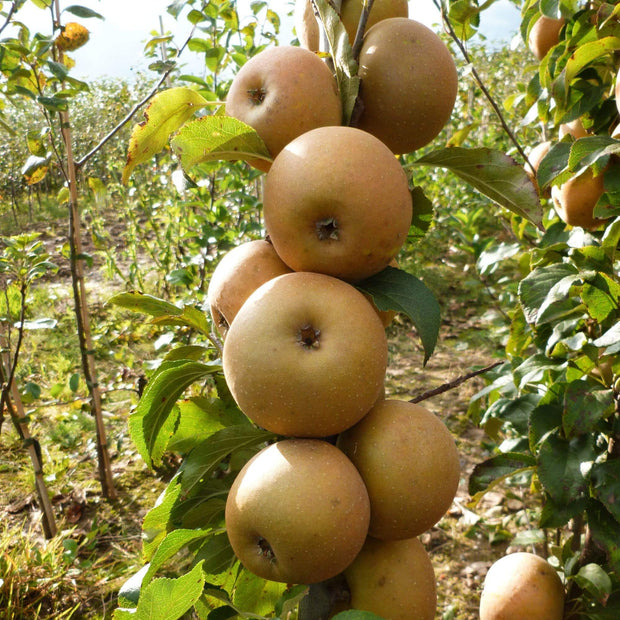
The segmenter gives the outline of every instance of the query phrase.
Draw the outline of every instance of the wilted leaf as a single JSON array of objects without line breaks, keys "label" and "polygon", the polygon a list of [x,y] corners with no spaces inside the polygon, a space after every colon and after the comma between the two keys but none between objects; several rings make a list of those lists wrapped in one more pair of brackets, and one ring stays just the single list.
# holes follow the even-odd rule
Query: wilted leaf
[{"label": "wilted leaf", "polygon": [[122,182],[126,184],[136,166],[150,159],[156,154],[162,151],[172,134],[188,120],[192,117],[195,111],[208,103],[198,92],[186,87],[178,87],[163,91],[154,97],[144,112],[145,120],[134,126],[130,140],[128,151],[127,162],[123,171]]}]

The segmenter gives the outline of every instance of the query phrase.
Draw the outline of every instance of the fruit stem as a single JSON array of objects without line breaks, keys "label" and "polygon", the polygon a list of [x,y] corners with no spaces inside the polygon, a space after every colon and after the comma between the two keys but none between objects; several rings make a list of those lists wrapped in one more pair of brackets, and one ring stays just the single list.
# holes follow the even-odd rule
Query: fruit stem
[{"label": "fruit stem", "polygon": [[354,40],[352,43],[352,54],[356,64],[358,61],[362,46],[370,11],[371,11],[374,1],[375,0],[364,0],[360,17]]}]

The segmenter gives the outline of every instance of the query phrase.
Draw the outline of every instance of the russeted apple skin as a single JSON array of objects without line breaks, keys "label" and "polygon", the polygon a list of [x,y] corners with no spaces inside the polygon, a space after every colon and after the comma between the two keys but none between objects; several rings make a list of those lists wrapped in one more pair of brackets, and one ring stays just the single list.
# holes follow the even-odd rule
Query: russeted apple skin
[{"label": "russeted apple skin", "polygon": [[[301,46],[314,51],[318,51],[320,44],[320,31],[314,12],[311,0],[296,0],[294,15],[295,30]],[[395,17],[409,17],[408,0],[375,0],[371,9],[366,26],[367,30],[380,20]],[[343,0],[341,4],[340,17],[347,33],[351,44],[353,44],[362,10],[362,0]]]},{"label": "russeted apple skin", "polygon": [[530,50],[539,61],[543,59],[552,47],[558,44],[560,32],[565,22],[564,18],[552,18],[545,15],[542,15],[534,24],[530,30],[528,37],[528,46]]},{"label": "russeted apple skin", "polygon": [[383,541],[369,537],[356,558],[344,572],[351,594],[350,608],[372,612],[382,618],[393,620],[433,620],[436,614],[437,600],[435,573],[430,559],[424,547],[418,538],[390,541]]},{"label": "russeted apple skin", "polygon": [[[325,62],[314,53],[302,48],[293,46],[279,46],[264,49],[245,63],[234,78],[226,98],[225,109],[227,114],[253,127],[262,139],[273,159],[294,138],[311,129],[327,125],[339,125],[342,120],[342,106],[335,77]],[[256,159],[250,162],[263,171],[269,170],[270,162]]]},{"label": "russeted apple skin", "polygon": [[398,253],[406,240],[412,218],[413,206],[406,173],[391,151],[374,136],[361,130],[345,126],[333,126],[314,129],[300,136],[285,147],[275,159],[265,179],[263,210],[266,230],[279,256],[292,270],[319,272],[354,282],[374,275],[386,267]]},{"label": "russeted apple skin", "polygon": [[420,405],[404,401],[386,399],[377,403],[362,420],[339,436],[337,445],[356,465],[368,489],[371,505],[370,536],[385,540],[407,539],[419,535],[437,523],[449,508],[457,491],[460,474],[459,454],[453,437],[443,422],[433,413]]},{"label": "russeted apple skin", "polygon": [[280,258],[271,244],[263,238],[246,242],[233,248],[224,254],[216,266],[210,279],[207,291],[207,300],[213,321],[221,336],[225,337],[229,327],[242,305],[252,292],[269,280],[292,271]]},{"label": "russeted apple skin", "polygon": [[341,573],[355,558],[366,539],[370,510],[366,489],[354,465],[333,444],[317,439],[285,439],[266,447],[246,463],[234,481],[227,499],[225,514],[227,533],[234,552],[245,567],[256,575],[272,581],[300,584],[317,583]]},{"label": "russeted apple skin", "polygon": [[615,91],[616,107],[617,105],[618,112],[620,115],[620,67],[616,76]]},{"label": "russeted apple skin", "polygon": [[551,195],[554,207],[560,218],[569,225],[582,227],[588,230],[594,230],[603,225],[605,221],[592,216],[597,202],[604,192],[604,177],[603,173],[595,175],[590,168],[559,186],[552,186]]},{"label": "russeted apple skin", "polygon": [[284,436],[305,437],[325,437],[336,434],[358,422],[371,408],[381,393],[387,366],[387,341],[383,324],[370,302],[352,285],[333,277],[311,272],[295,272],[276,277],[259,287],[245,302],[230,327],[223,348],[223,369],[228,386],[240,409],[257,425]]},{"label": "russeted apple skin", "polygon": [[432,142],[450,119],[457,95],[458,79],[455,63],[451,53],[439,36],[426,26],[412,19],[398,17],[382,20],[366,32],[359,59],[361,113],[352,124],[375,135],[397,155],[412,152]]},{"label": "russeted apple skin", "polygon": [[556,571],[545,559],[528,552],[517,552],[502,557],[493,564],[486,575],[480,599],[480,620],[561,620],[564,616],[564,588]]}]

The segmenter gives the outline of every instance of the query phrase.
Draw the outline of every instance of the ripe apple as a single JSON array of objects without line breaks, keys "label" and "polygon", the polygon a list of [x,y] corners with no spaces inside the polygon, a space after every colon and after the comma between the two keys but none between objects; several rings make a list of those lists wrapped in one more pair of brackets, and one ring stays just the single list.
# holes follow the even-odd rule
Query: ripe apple
[{"label": "ripe apple", "polygon": [[[318,51],[320,46],[320,29],[313,9],[311,0],[297,0],[295,4],[294,21],[295,30],[301,46],[313,51]],[[368,29],[381,20],[394,17],[408,17],[408,0],[374,0],[365,28]],[[351,44],[353,44],[361,15],[363,0],[343,0],[340,11],[340,18],[347,33]]]},{"label": "ripe apple", "polygon": [[249,460],[236,477],[228,495],[225,511],[226,529],[232,548],[243,565],[258,576],[273,581],[300,584],[316,583],[333,577],[343,571],[358,554],[366,538],[369,516],[369,504],[366,489],[355,467],[338,449],[328,442],[316,439],[285,439],[269,445]]},{"label": "ripe apple", "polygon": [[[253,127],[263,140],[271,156],[275,157],[287,143],[308,130],[325,125],[339,125],[342,120],[342,107],[336,80],[326,63],[314,53],[300,47],[288,46],[279,46],[264,49],[245,63],[234,78],[226,99],[225,109],[227,114],[240,120]],[[251,160],[251,164],[265,172],[271,163],[264,160]]]},{"label": "ripe apple", "polygon": [[542,15],[534,24],[530,30],[528,37],[528,46],[530,50],[539,61],[543,59],[551,48],[558,44],[560,32],[565,22],[564,18],[553,19],[545,15]]},{"label": "ripe apple", "polygon": [[384,328],[375,310],[361,292],[342,280],[318,273],[296,272],[276,277],[255,290],[242,306],[230,327],[223,347],[223,369],[228,386],[240,409],[257,425],[281,435],[300,437],[325,437],[336,434],[356,423],[370,410],[382,391],[387,363],[387,341]]},{"label": "ripe apple", "polygon": [[604,224],[605,220],[598,219],[593,217],[593,209],[604,191],[604,182],[602,173],[595,176],[590,168],[559,186],[552,186],[551,194],[555,210],[563,221],[572,226],[578,226],[592,231]]},{"label": "ripe apple", "polygon": [[344,126],[334,126],[314,129],[298,137],[285,147],[275,159],[265,181],[263,206],[265,227],[278,254],[294,271],[313,271],[327,274],[350,281],[362,280],[384,269],[400,250],[407,237],[412,217],[412,199],[406,174],[392,152],[374,136],[361,130]]},{"label": "ripe apple", "polygon": [[394,153],[401,154],[411,152],[429,143],[438,135],[450,118],[456,100],[458,81],[456,67],[450,51],[438,35],[421,23],[408,18],[391,18],[380,21],[367,31],[359,57],[359,65],[361,112],[352,124],[379,137]]},{"label": "ripe apple", "polygon": [[585,128],[581,119],[578,118],[566,123],[562,123],[559,127],[558,133],[561,140],[565,135],[570,135],[576,140],[591,135]]},{"label": "ripe apple", "polygon": [[556,570],[544,559],[529,552],[517,552],[502,557],[493,564],[486,575],[480,601],[480,620],[561,620],[564,615],[564,588]]},{"label": "ripe apple", "polygon": [[618,111],[619,115],[620,113],[620,67],[616,76],[615,91],[615,96],[616,104]]},{"label": "ripe apple", "polygon": [[[540,163],[542,160],[548,153],[552,145],[552,141],[543,141],[532,148],[528,155],[528,162],[525,163],[524,169],[539,192],[540,192],[537,180],[537,174]],[[550,195],[550,190],[547,190],[544,194],[547,199]]]},{"label": "ripe apple", "polygon": [[419,535],[437,523],[451,505],[459,483],[460,469],[458,452],[452,434],[437,416],[422,406],[405,401],[384,400],[379,402],[355,426],[340,434],[337,445],[356,465],[367,487],[371,505],[370,535],[376,538],[389,540],[410,538]]},{"label": "ripe apple", "polygon": [[212,274],[207,291],[207,301],[213,321],[221,336],[225,337],[229,327],[237,313],[249,295],[262,284],[275,277],[291,271],[278,256],[270,242],[261,239],[248,241],[230,250],[221,258]]},{"label": "ripe apple", "polygon": [[431,561],[424,547],[418,538],[390,541],[383,541],[368,537],[357,557],[344,572],[345,577],[351,593],[351,608],[361,610],[369,611],[383,618],[394,620],[431,620],[435,618],[437,602],[435,575]]}]

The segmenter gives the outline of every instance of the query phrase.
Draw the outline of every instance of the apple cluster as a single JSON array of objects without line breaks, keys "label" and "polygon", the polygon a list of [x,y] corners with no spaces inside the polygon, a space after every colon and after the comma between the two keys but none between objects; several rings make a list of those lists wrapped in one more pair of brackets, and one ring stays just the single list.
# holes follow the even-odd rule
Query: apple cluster
[{"label": "apple cluster", "polygon": [[[361,112],[353,125],[344,125],[340,95],[334,75],[309,38],[299,37],[303,47],[288,46],[265,49],[245,64],[234,79],[226,103],[226,112],[254,127],[274,159],[249,162],[265,172],[263,206],[266,238],[246,242],[225,254],[214,271],[207,293],[212,319],[223,340],[224,377],[236,403],[252,422],[280,437],[250,459],[236,477],[226,501],[226,531],[235,554],[247,569],[268,580],[309,585],[343,575],[350,592],[349,607],[371,611],[386,618],[433,619],[436,607],[436,586],[432,564],[418,536],[438,522],[452,503],[460,479],[459,456],[452,434],[437,416],[419,404],[387,398],[384,387],[388,356],[386,329],[394,314],[381,311],[354,285],[392,265],[405,242],[415,207],[406,173],[395,155],[416,149],[434,139],[449,118],[456,96],[456,68],[447,48],[435,33],[402,13],[408,3],[383,1],[373,5],[383,11],[381,19],[367,30],[359,61]],[[317,26],[308,1],[299,2],[298,16]],[[343,23],[349,8],[361,1],[342,2]],[[298,24],[298,34],[308,31]]]}]

